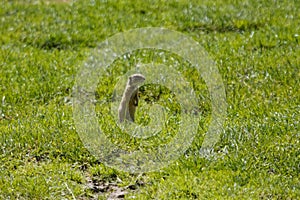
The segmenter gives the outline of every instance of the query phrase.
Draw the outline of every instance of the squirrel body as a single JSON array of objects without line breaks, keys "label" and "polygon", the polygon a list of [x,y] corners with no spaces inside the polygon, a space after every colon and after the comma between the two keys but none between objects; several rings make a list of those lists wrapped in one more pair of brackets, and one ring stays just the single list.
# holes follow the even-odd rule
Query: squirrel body
[{"label": "squirrel body", "polygon": [[123,94],[121,102],[119,106],[118,112],[119,118],[119,122],[124,122],[124,120],[127,120],[131,122],[134,122],[134,117],[136,109],[136,108],[138,105],[138,86],[139,84],[144,82],[145,81],[145,77],[143,75],[139,74],[134,74],[129,77],[124,91]]}]

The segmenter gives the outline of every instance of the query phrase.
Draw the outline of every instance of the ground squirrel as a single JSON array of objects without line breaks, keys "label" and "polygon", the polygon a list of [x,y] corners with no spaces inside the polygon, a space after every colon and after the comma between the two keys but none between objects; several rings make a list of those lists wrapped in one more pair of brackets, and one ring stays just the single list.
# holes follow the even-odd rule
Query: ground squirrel
[{"label": "ground squirrel", "polygon": [[119,106],[118,112],[119,118],[119,122],[124,122],[125,119],[132,122],[134,121],[134,116],[136,109],[136,108],[138,105],[138,86],[139,84],[144,82],[145,81],[145,77],[143,75],[139,74],[132,74],[128,79],[125,90],[124,91],[121,102]]}]

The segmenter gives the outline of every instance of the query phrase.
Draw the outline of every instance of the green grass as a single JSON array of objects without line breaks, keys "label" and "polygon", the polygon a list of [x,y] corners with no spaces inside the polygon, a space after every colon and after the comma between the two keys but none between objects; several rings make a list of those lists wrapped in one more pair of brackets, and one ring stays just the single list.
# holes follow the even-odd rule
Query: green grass
[{"label": "green grass", "polygon": [[[184,0],[163,2],[137,1],[75,1],[71,3],[26,0],[14,1],[4,0],[0,5],[0,166],[0,199],[105,199],[118,188],[126,192],[125,198],[148,199],[297,199],[300,195],[300,59],[300,2],[295,0],[267,1],[205,0],[201,2]],[[160,171],[142,174],[131,174],[116,170],[103,165],[85,149],[76,131],[72,116],[72,106],[68,103],[77,72],[90,53],[100,42],[116,33],[139,27],[152,27],[163,27],[182,32],[193,38],[202,45],[216,63],[225,84],[228,105],[227,116],[221,139],[214,148],[214,152],[219,153],[219,157],[205,158],[199,157],[199,151],[210,116],[210,105],[209,96],[203,81],[197,79],[196,73],[183,67],[179,70],[191,81],[200,101],[198,107],[203,118],[199,123],[201,127],[191,147],[175,162]],[[111,69],[99,84],[97,91],[98,99],[103,105],[108,106],[114,85],[119,77],[131,68],[132,60],[119,60]],[[154,97],[157,89],[144,87],[143,103]],[[124,142],[121,137],[117,138],[124,148],[136,148],[136,142],[126,137]],[[154,55],[143,56],[137,51],[133,58],[150,60]],[[175,110],[169,102],[161,100],[161,104]],[[171,99],[169,94],[164,94],[162,99]],[[170,128],[176,127],[175,122],[170,121]],[[148,145],[158,142],[154,139]]]}]

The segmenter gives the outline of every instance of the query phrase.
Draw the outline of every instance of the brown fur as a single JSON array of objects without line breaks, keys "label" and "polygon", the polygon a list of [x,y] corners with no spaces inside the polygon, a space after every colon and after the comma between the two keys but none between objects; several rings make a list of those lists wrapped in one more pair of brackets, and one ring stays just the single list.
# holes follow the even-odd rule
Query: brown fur
[{"label": "brown fur", "polygon": [[125,119],[129,121],[134,122],[134,117],[136,109],[136,108],[138,105],[138,84],[144,82],[145,78],[143,75],[139,74],[134,74],[129,77],[129,78],[125,89],[123,94],[121,102],[119,108],[119,122],[123,122]]}]

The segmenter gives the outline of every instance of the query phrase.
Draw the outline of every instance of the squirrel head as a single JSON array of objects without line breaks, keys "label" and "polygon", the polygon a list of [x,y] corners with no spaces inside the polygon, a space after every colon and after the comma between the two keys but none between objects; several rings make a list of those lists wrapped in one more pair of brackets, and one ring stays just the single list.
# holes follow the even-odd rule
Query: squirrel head
[{"label": "squirrel head", "polygon": [[144,82],[145,81],[145,77],[143,75],[139,74],[134,74],[130,76],[129,79],[129,85],[132,86],[137,86],[139,84]]}]

